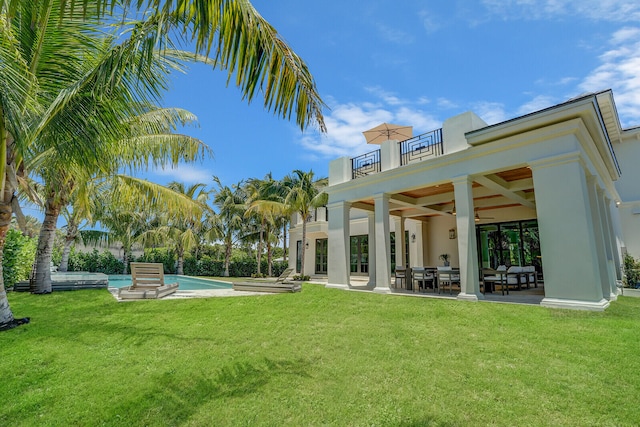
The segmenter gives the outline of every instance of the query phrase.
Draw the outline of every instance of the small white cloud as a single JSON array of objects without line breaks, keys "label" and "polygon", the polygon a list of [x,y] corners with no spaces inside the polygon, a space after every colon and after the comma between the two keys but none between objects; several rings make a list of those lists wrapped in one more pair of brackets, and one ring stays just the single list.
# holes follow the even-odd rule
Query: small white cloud
[{"label": "small white cloud", "polygon": [[491,102],[484,101],[482,102],[477,102],[472,106],[472,110],[488,124],[490,125],[502,122],[509,118],[506,113],[503,103]]},{"label": "small white cloud", "polygon": [[617,109],[623,126],[635,126],[640,124],[640,28],[634,27],[626,27],[613,34],[610,41],[610,49],[604,52],[600,57],[601,65],[592,71],[578,86],[581,91],[594,92],[611,88],[614,93]]},{"label": "small white cloud", "polygon": [[176,168],[154,169],[149,172],[152,174],[165,177],[169,177],[173,180],[189,184],[202,183],[208,183],[212,180],[213,172],[199,168],[192,164],[181,164]]},{"label": "small white cloud", "polygon": [[392,43],[405,45],[413,43],[414,37],[409,33],[404,30],[400,27],[396,26],[396,27],[391,26],[385,23],[378,23],[376,26],[380,35],[383,39]]},{"label": "small white cloud", "polygon": [[536,96],[530,101],[519,107],[517,114],[519,115],[523,115],[538,111],[551,106],[557,103],[552,96],[543,95]]},{"label": "small white cloud", "polygon": [[420,99],[416,102],[400,100],[390,93],[378,88],[369,88],[370,92],[382,99],[379,103],[364,102],[359,104],[353,103],[332,105],[331,113],[324,118],[327,125],[327,131],[326,135],[315,133],[306,134],[299,141],[309,155],[315,155],[325,159],[346,156],[353,157],[376,149],[379,147],[367,144],[363,132],[385,122],[409,126],[413,126],[414,136],[441,127],[441,121],[417,107],[420,103]]},{"label": "small white cloud", "polygon": [[504,20],[544,20],[561,19],[574,16],[590,19],[595,21],[626,22],[636,21],[640,19],[640,2],[628,0],[481,0],[489,16],[496,16]]}]

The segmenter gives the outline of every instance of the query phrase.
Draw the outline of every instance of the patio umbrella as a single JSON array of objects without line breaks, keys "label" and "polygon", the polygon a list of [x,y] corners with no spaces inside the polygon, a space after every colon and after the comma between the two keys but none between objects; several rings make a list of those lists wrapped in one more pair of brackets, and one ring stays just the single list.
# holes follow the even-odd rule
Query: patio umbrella
[{"label": "patio umbrella", "polygon": [[384,123],[362,133],[363,134],[368,144],[380,144],[385,141],[392,140],[403,141],[412,138],[412,126],[404,126],[388,123]]}]

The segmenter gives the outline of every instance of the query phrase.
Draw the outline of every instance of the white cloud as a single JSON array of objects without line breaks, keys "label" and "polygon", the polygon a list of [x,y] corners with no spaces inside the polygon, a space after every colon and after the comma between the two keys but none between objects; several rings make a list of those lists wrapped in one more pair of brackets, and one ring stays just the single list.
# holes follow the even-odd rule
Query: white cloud
[{"label": "white cloud", "polygon": [[551,106],[557,103],[553,97],[544,95],[538,95],[528,102],[518,108],[517,115],[523,115],[538,111]]},{"label": "white cloud", "polygon": [[168,168],[162,169],[160,168],[151,170],[150,173],[159,176],[168,177],[173,180],[189,184],[201,183],[209,183],[211,180],[213,175],[210,171],[199,168],[192,164],[181,164],[176,168]]},{"label": "white cloud", "polygon": [[308,156],[327,159],[345,156],[353,157],[377,149],[377,146],[368,145],[362,133],[382,123],[392,123],[402,125],[413,126],[413,134],[417,135],[441,127],[441,122],[433,116],[425,112],[418,107],[424,100],[420,98],[413,102],[399,99],[391,93],[378,88],[369,88],[369,92],[381,99],[376,103],[369,102],[338,104],[333,105],[329,115],[325,117],[327,128],[327,135],[312,133],[304,135],[300,141]]},{"label": "white cloud", "polygon": [[597,21],[627,22],[640,20],[640,3],[635,0],[509,0],[482,0],[483,5],[489,14],[505,20],[516,20],[521,19],[540,20],[561,18],[573,16],[578,16]]},{"label": "white cloud", "polygon": [[378,23],[377,26],[378,31],[384,40],[397,44],[409,44],[413,43],[414,39],[412,35],[405,31],[399,28],[390,26],[384,23]]},{"label": "white cloud", "polygon": [[502,103],[494,102],[480,101],[482,102],[477,102],[472,106],[472,110],[488,124],[490,125],[502,122],[510,118],[505,111],[505,107]]},{"label": "white cloud", "polygon": [[610,41],[610,48],[600,56],[601,65],[594,70],[580,83],[579,88],[584,91],[595,92],[609,88],[613,90],[617,108],[623,126],[635,126],[640,124],[640,28],[632,27],[626,27],[613,34]]}]

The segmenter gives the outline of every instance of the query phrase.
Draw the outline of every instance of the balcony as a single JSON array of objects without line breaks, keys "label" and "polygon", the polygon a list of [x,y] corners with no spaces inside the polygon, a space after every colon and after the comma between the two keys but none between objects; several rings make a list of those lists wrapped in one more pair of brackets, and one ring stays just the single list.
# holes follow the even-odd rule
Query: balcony
[{"label": "balcony", "polygon": [[[397,150],[399,154],[400,162],[401,166],[420,161],[443,154],[443,146],[442,129],[440,128],[397,143]],[[351,178],[355,179],[377,173],[382,170],[381,163],[381,149],[376,150],[351,159]]]}]

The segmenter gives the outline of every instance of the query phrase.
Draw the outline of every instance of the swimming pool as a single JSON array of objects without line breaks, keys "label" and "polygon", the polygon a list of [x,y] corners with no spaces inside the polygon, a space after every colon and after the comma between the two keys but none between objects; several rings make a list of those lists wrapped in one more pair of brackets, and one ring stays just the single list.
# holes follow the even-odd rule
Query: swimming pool
[{"label": "swimming pool", "polygon": [[[218,289],[231,289],[233,284],[209,279],[187,276],[165,275],[165,283],[172,283],[179,282],[179,290],[195,290]],[[122,287],[131,285],[132,283],[130,275],[109,275],[108,277],[109,287],[121,288]]]}]

